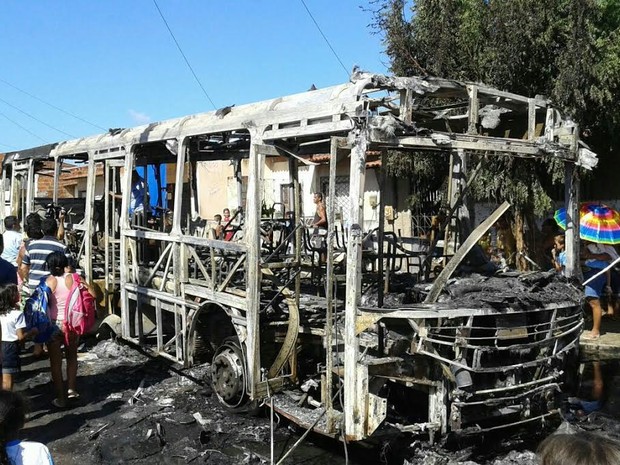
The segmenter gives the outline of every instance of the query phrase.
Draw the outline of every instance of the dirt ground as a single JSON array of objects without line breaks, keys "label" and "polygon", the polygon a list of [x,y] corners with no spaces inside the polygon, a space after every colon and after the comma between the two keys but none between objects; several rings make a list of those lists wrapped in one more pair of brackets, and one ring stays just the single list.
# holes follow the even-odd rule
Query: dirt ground
[{"label": "dirt ground", "polygon": [[[46,443],[58,465],[110,464],[270,464],[270,424],[267,412],[257,416],[232,414],[221,408],[204,379],[208,372],[208,365],[180,371],[163,359],[150,357],[129,346],[109,341],[96,342],[87,340],[80,353],[78,387],[81,397],[61,411],[50,404],[53,397],[48,361],[33,361],[28,348],[22,357],[23,369],[16,386],[30,401],[32,409],[22,437]],[[318,465],[348,463],[354,465],[370,464],[479,465],[536,465],[535,441],[504,437],[501,446],[488,447],[483,445],[461,448],[453,452],[406,438],[372,447],[349,445],[346,449],[337,441],[310,435],[284,463]],[[620,370],[617,362],[602,364],[606,389],[605,396],[590,415],[573,408],[571,422],[563,424],[561,428],[580,428],[603,432],[620,440],[620,423],[618,419],[620,392]],[[276,462],[295,442],[303,432],[293,425],[281,421],[275,428],[275,450]],[[592,370],[586,367],[581,395],[588,401],[593,381],[589,379]]]}]

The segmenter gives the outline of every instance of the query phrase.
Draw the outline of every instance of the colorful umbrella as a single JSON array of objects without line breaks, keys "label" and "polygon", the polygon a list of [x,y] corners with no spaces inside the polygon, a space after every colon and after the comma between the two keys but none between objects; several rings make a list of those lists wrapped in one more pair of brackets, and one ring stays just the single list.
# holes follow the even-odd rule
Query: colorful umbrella
[{"label": "colorful umbrella", "polygon": [[[580,237],[587,241],[611,245],[620,244],[620,213],[606,205],[594,203],[583,203],[580,209]],[[554,218],[558,224],[562,229],[566,229],[567,217],[567,213],[565,208],[561,208],[554,213]]]}]

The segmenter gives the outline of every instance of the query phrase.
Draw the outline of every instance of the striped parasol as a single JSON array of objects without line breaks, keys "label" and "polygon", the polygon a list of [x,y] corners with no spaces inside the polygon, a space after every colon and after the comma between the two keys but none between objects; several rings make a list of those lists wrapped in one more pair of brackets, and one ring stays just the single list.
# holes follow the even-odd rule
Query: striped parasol
[{"label": "striped parasol", "polygon": [[[580,209],[580,237],[587,241],[611,245],[620,244],[620,213],[617,211],[603,204],[595,203],[583,203]],[[555,212],[554,217],[557,223],[562,229],[566,229],[567,217],[567,213],[565,208],[561,208]]]}]

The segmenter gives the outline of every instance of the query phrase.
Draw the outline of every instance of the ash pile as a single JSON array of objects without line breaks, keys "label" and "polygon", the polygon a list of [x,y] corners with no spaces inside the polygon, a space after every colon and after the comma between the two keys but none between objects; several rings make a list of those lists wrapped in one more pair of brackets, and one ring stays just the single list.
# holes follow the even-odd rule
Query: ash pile
[{"label": "ash pile", "polygon": [[[578,287],[578,283],[566,279],[554,271],[524,273],[512,272],[500,273],[489,276],[478,274],[473,274],[449,280],[437,302],[456,307],[473,307],[526,309],[540,307],[551,302],[579,302],[583,300],[583,291]],[[414,288],[419,297],[423,297],[431,287],[419,285]]]}]

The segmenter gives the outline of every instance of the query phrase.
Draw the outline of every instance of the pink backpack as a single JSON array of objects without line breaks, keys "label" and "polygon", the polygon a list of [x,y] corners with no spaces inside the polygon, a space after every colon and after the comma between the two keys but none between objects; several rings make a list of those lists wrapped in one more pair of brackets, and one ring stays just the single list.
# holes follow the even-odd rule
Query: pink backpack
[{"label": "pink backpack", "polygon": [[80,335],[87,333],[95,324],[96,316],[96,304],[95,299],[88,290],[82,283],[80,277],[77,273],[73,273],[73,284],[69,292],[67,299],[64,326],[66,338],[69,332]]}]

